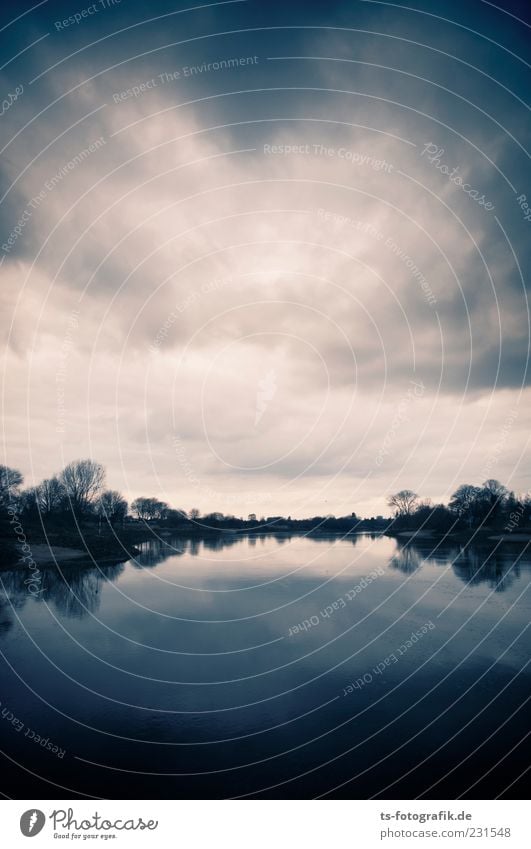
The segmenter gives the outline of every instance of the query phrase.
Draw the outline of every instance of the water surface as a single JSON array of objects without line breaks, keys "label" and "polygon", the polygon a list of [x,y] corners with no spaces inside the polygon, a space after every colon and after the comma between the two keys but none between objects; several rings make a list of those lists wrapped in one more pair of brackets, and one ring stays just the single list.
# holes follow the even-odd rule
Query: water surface
[{"label": "water surface", "polygon": [[312,797],[391,798],[487,798],[524,796],[525,771],[529,766],[529,638],[531,557],[521,548],[462,549],[458,546],[402,545],[387,537],[234,537],[197,540],[178,539],[142,545],[142,555],[126,563],[46,572],[39,598],[29,595],[23,571],[0,572],[1,739],[4,792],[16,798],[98,797],[111,798]]}]

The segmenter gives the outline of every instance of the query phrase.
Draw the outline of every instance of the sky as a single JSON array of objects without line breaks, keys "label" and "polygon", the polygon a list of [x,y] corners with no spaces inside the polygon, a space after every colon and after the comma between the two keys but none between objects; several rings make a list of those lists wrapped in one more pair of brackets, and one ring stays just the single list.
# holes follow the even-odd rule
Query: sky
[{"label": "sky", "polygon": [[76,458],[91,457],[106,465],[108,485],[129,497],[156,496],[179,508],[243,515],[387,515],[387,495],[406,487],[435,502],[447,500],[460,483],[497,478],[520,494],[529,490],[529,276],[531,212],[529,92],[531,15],[525,3],[458,2],[263,2],[244,0],[223,3],[47,1],[9,4],[0,12],[1,66],[0,276],[2,343],[3,463],[21,470],[29,486]]}]

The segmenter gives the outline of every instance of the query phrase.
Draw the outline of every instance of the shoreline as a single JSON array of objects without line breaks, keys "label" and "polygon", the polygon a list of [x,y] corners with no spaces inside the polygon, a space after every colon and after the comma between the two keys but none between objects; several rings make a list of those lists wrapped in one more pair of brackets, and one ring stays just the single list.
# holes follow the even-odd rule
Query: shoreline
[{"label": "shoreline", "polygon": [[[58,566],[86,567],[92,564],[123,563],[141,554],[138,546],[147,542],[156,542],[169,544],[171,539],[208,539],[213,537],[256,536],[293,537],[351,539],[357,536],[385,536],[403,543],[442,543],[464,545],[482,545],[509,544],[523,546],[531,542],[531,532],[505,533],[488,529],[472,532],[439,533],[429,530],[368,530],[344,532],[339,531],[301,530],[251,530],[247,529],[227,530],[223,529],[191,530],[177,529],[173,531],[166,530],[159,536],[155,528],[144,532],[134,532],[125,539],[114,535],[110,537],[90,537],[83,548],[51,541],[30,543],[32,561],[38,569],[46,569]],[[29,569],[19,547],[16,558],[0,563],[0,571]]]},{"label": "shoreline", "polygon": [[493,529],[482,529],[468,532],[459,531],[452,533],[444,533],[427,530],[404,530],[398,531],[388,530],[383,533],[388,537],[403,541],[427,541],[466,544],[505,543],[522,545],[531,542],[531,532],[509,533],[497,532]]}]

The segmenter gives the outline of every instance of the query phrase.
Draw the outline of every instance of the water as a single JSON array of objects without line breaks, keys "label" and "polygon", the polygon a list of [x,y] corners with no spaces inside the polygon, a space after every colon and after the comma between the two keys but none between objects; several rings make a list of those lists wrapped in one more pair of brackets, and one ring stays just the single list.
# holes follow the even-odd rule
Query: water
[{"label": "water", "polygon": [[1,747],[4,791],[14,798],[206,798],[231,797],[312,798],[318,796],[356,798],[482,798],[523,796],[529,759],[530,637],[530,554],[514,546],[487,550],[442,546],[402,546],[386,537],[325,538],[233,537],[223,539],[183,540],[144,544],[141,556],[122,565],[47,571],[39,599],[28,594],[23,571],[0,572]]}]

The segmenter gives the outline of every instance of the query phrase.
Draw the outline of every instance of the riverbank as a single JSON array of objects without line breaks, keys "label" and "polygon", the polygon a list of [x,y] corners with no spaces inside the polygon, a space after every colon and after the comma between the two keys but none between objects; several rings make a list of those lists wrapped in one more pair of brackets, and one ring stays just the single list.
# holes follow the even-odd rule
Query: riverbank
[{"label": "riverbank", "polygon": [[480,529],[447,533],[421,529],[413,530],[398,530],[388,529],[384,535],[406,542],[407,541],[432,542],[436,543],[441,541],[465,545],[470,543],[481,544],[506,543],[524,545],[531,543],[531,531],[523,531],[519,533],[501,533],[491,529]]},{"label": "riverbank", "polygon": [[[138,547],[141,543],[158,540],[168,542],[173,539],[227,538],[237,536],[271,536],[288,538],[298,536],[324,540],[337,538],[342,539],[372,533],[367,531],[345,533],[328,531],[264,530],[225,530],[212,528],[204,529],[198,527],[167,529],[162,530],[152,527],[136,527],[114,531],[90,529],[56,531],[44,537],[41,530],[29,534],[25,551],[21,546],[5,546],[0,561],[0,569],[27,568],[32,564],[39,568],[52,568],[57,565],[83,566],[92,562],[105,563],[120,563],[135,557],[141,553]],[[413,543],[437,545],[443,543],[465,546],[470,544],[489,546],[504,544],[524,546],[531,544],[531,532],[525,531],[518,533],[496,533],[492,528],[466,532],[440,533],[430,530],[396,530],[391,529],[375,534],[391,537],[404,544]],[[11,540],[0,539],[0,548]]]},{"label": "riverbank", "polygon": [[33,565],[44,568],[51,567],[57,564],[81,564],[93,562],[123,562],[140,553],[137,544],[153,539],[153,532],[148,528],[121,529],[116,531],[102,530],[98,532],[96,528],[54,530],[45,535],[41,529],[29,529],[25,534],[25,544],[19,542],[14,544],[11,538],[0,538],[0,568],[8,569],[19,568],[28,568]]}]

